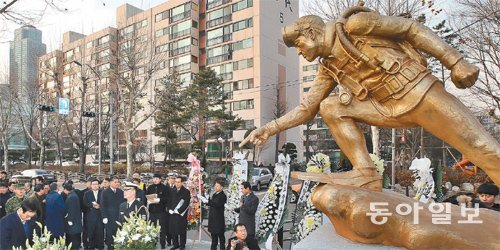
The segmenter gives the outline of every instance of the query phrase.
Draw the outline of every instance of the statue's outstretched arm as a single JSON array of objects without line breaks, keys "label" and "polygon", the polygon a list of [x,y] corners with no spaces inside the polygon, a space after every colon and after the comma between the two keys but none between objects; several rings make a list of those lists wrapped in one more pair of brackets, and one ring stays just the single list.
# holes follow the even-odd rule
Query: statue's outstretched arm
[{"label": "statue's outstretched arm", "polygon": [[321,101],[325,99],[329,95],[336,85],[332,78],[320,68],[312,86],[299,105],[283,116],[266,124],[266,125],[255,130],[246,138],[240,143],[240,147],[249,142],[253,143],[257,145],[261,145],[265,143],[269,137],[289,128],[297,126],[313,119],[319,110]]},{"label": "statue's outstretched arm", "polygon": [[472,86],[477,79],[479,71],[477,67],[466,62],[460,52],[448,44],[429,28],[411,19],[391,16],[384,16],[374,13],[359,13],[348,18],[345,29],[348,34],[357,35],[362,35],[388,37],[407,41],[416,49],[424,52],[438,59],[444,66],[452,71],[451,77],[453,81],[458,88],[464,88]]},{"label": "statue's outstretched arm", "polygon": [[460,52],[449,45],[430,29],[423,25],[411,19],[392,16],[385,16],[374,13],[360,13],[350,17],[346,24],[346,32],[355,35],[370,35],[388,37],[405,40],[409,42],[415,49],[422,51],[434,57],[439,60],[449,69],[463,58]]}]

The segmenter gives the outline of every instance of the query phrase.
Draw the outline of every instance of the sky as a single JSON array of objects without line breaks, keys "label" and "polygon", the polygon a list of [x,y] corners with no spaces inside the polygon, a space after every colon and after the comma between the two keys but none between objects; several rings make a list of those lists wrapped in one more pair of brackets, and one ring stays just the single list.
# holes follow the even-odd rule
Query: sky
[{"label": "sky", "polygon": [[[116,27],[115,20],[117,6],[127,3],[142,9],[148,9],[166,1],[164,0],[63,0],[56,0],[62,9],[66,8],[69,10],[60,12],[48,9],[38,23],[34,25],[37,29],[42,30],[42,42],[47,45],[47,52],[59,49],[63,33],[71,30],[79,33],[90,34],[109,26]],[[8,69],[9,53],[9,41],[12,41],[14,36],[14,30],[21,26],[10,22],[4,22],[2,25],[3,19],[0,23],[0,71]],[[42,10],[44,6],[39,4],[43,0],[20,0],[14,6],[18,9]],[[0,7],[4,7],[2,3]]]}]

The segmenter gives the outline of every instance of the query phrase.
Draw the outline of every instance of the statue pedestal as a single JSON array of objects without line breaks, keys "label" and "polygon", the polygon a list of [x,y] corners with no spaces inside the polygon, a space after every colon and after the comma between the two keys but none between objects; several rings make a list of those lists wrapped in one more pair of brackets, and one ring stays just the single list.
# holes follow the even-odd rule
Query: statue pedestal
[{"label": "statue pedestal", "polygon": [[[337,234],[353,241],[378,245],[397,246],[414,249],[500,249],[500,226],[499,213],[491,210],[485,209],[464,208],[447,203],[433,203],[425,204],[410,198],[389,190],[378,192],[356,187],[328,184],[317,187],[312,195],[312,202],[318,209],[328,216],[334,227]],[[334,237],[332,232],[330,237]]]},{"label": "statue pedestal", "polygon": [[294,250],[324,250],[339,249],[380,250],[389,250],[403,249],[403,248],[380,245],[368,244],[354,242],[343,237],[337,234],[335,229],[330,221],[327,216],[323,215],[323,225],[318,228],[304,239],[291,248]]}]

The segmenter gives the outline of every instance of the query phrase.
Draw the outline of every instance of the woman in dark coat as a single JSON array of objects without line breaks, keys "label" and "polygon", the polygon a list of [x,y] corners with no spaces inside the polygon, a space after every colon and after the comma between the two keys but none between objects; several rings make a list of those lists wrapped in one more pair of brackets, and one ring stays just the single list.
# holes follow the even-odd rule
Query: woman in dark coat
[{"label": "woman in dark coat", "polygon": [[217,248],[218,240],[220,243],[220,249],[224,249],[225,243],[225,235],[224,237],[225,228],[224,206],[226,205],[227,198],[224,192],[223,193],[224,183],[220,180],[216,180],[215,187],[215,192],[211,198],[208,202],[209,207],[208,230],[211,234],[212,239],[211,250],[216,250]]}]

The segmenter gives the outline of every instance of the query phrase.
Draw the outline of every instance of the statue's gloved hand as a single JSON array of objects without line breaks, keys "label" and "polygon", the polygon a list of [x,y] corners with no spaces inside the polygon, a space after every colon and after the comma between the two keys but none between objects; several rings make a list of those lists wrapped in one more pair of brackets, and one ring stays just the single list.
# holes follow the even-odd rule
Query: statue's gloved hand
[{"label": "statue's gloved hand", "polygon": [[270,134],[267,128],[267,126],[264,126],[253,131],[240,143],[239,147],[242,147],[249,142],[255,144],[256,146],[260,146],[266,143],[268,139],[270,136]]},{"label": "statue's gloved hand", "polygon": [[474,65],[470,64],[466,61],[462,59],[454,65],[451,69],[451,79],[457,88],[463,89],[468,88],[474,85],[474,84],[478,78],[479,72],[479,68]]}]

